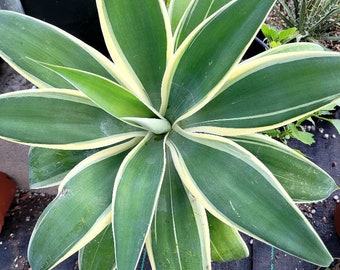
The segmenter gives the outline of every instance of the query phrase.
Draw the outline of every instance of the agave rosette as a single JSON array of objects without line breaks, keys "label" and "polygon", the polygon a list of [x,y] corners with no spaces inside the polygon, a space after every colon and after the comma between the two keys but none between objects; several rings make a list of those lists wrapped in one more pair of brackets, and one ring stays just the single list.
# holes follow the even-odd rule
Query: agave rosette
[{"label": "agave rosette", "polygon": [[58,195],[44,211],[35,227],[29,246],[28,255],[33,269],[50,269],[78,250],[80,269],[135,269],[145,246],[153,269],[211,269],[211,261],[226,261],[246,257],[248,251],[239,231],[315,264],[326,266],[332,262],[332,258],[317,234],[296,206],[296,202],[319,201],[338,188],[332,178],[320,168],[288,147],[259,133],[289,123],[321,108],[340,97],[340,54],[324,51],[317,45],[300,43],[281,46],[244,61],[242,57],[275,2],[270,0],[171,1],[169,8],[160,0],[131,1],[121,0],[96,0],[103,33],[112,61],[76,38],[53,26],[27,16],[0,10],[0,56],[41,89],[24,91],[0,95],[0,138],[32,146],[29,156],[31,186],[37,188],[59,185]]}]

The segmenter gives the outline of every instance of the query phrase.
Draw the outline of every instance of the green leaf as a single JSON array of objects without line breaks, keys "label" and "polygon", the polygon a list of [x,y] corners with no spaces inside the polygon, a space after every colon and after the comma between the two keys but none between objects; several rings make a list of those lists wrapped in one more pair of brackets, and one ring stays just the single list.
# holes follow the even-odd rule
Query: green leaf
[{"label": "green leaf", "polygon": [[[296,43],[284,44],[279,46],[265,51],[250,58],[242,62],[242,66],[243,65],[249,62],[254,61],[259,58],[266,56],[282,53],[309,51],[325,51],[325,49],[321,46],[317,44],[308,42],[298,42],[300,43]],[[234,70],[237,71],[237,69]]]},{"label": "green leaf", "polygon": [[257,134],[244,136],[234,137],[231,139],[240,145],[245,148],[253,154],[266,165],[279,181],[281,183],[292,199],[298,202],[309,202],[322,200],[326,198],[338,188],[332,177],[319,167],[300,154],[289,147],[267,136]]},{"label": "green leaf", "polygon": [[[201,23],[207,18],[225,5],[233,0],[209,0],[203,1],[195,0],[190,2],[185,5],[187,9],[184,14],[183,10],[182,13],[183,17],[179,24],[175,34],[175,48],[177,49],[182,43],[187,36]],[[178,5],[176,2],[181,2],[179,1],[173,1]],[[181,6],[182,10],[185,6]]]},{"label": "green leaf", "polygon": [[86,72],[80,70],[72,69],[54,65],[50,65],[47,63],[39,63],[43,66],[54,71],[66,80],[71,83],[74,87],[82,92],[97,105],[117,118],[128,117],[155,117],[155,113],[138,99],[135,95],[131,93],[126,89],[110,80],[92,73]]},{"label": "green leaf", "polygon": [[322,108],[340,96],[338,86],[340,82],[340,57],[337,53],[314,52],[298,52],[294,53],[279,54],[261,58],[244,64],[235,69],[229,81],[225,86],[223,91],[203,108],[187,119],[181,122],[181,126],[196,132],[206,132],[224,135],[232,135],[247,134],[272,129],[292,122]]},{"label": "green leaf", "polygon": [[304,131],[300,131],[293,123],[288,125],[288,129],[289,129],[293,138],[295,138],[305,144],[310,145],[314,143],[315,143],[315,141],[313,137],[314,135],[311,133]]},{"label": "green leaf", "polygon": [[162,90],[162,104],[161,111],[170,122],[174,122],[177,118],[188,112],[193,113],[207,102],[207,95],[212,96],[214,92],[219,90],[226,80],[228,76],[228,71],[239,61],[249,45],[273,4],[274,0],[267,1],[255,0],[251,1],[245,0],[240,0],[224,6],[212,15],[195,29],[186,39],[179,48],[169,64],[166,72],[164,76],[164,84]]},{"label": "green leaf", "polygon": [[340,133],[340,119],[331,119],[330,121],[336,129],[339,135]]},{"label": "green leaf", "polygon": [[274,31],[277,29],[266,24],[264,24],[261,26],[261,30],[265,37],[270,41],[274,39],[273,36],[273,32],[275,35],[276,31]]},{"label": "green leaf", "polygon": [[114,64],[101,54],[83,42],[58,28],[39,20],[17,13],[8,11],[0,10],[0,49],[0,56],[7,61],[22,75],[39,87],[73,88],[69,83],[56,74],[30,61],[29,58],[58,65],[79,69],[100,75],[110,79],[121,77],[118,73]]},{"label": "green leaf", "polygon": [[269,45],[272,49],[273,48],[283,45],[279,42],[273,41],[272,42],[271,41]]},{"label": "green leaf", "polygon": [[305,260],[321,266],[327,266],[333,261],[332,257],[313,228],[293,202],[277,180],[263,164],[257,158],[241,147],[229,140],[221,137],[203,134],[190,134],[177,129],[182,134],[172,133],[168,141],[177,171],[188,190],[202,203],[204,207],[216,217],[242,231],[258,239]]},{"label": "green leaf", "polygon": [[157,209],[154,218],[147,247],[149,257],[154,269],[209,269],[210,265],[209,234],[207,219],[204,208],[200,206],[193,207],[194,200],[190,194],[187,194],[179,177],[172,163],[171,156],[167,156],[167,165],[162,187],[158,201]]},{"label": "green leaf", "polygon": [[171,0],[169,6],[168,11],[171,22],[172,32],[175,32],[176,29],[186,9],[190,3],[190,0]]},{"label": "green leaf", "polygon": [[293,39],[298,35],[298,32],[296,27],[292,27],[292,28],[285,29],[281,31],[280,30],[279,36],[279,40],[284,42],[284,43],[288,42]]},{"label": "green leaf", "polygon": [[163,136],[156,136],[149,134],[145,139],[130,152],[122,164],[116,178],[113,194],[112,204],[113,212],[113,229],[114,233],[116,261],[118,269],[135,269],[143,248],[147,234],[150,228],[157,203],[164,174],[165,166],[164,140]]},{"label": "green leaf", "polygon": [[112,191],[115,177],[121,163],[127,154],[124,151],[134,145],[130,142],[107,149],[97,153],[86,159],[80,163],[69,173],[60,186],[57,197],[49,204],[40,217],[32,234],[28,249],[28,256],[32,269],[49,269],[77,251],[99,234],[107,225],[111,223],[111,209]]},{"label": "green leaf", "polygon": [[146,132],[118,120],[98,107],[85,97],[78,91],[72,90],[46,89],[44,90],[31,90],[21,91],[0,95],[0,137],[17,142],[28,144],[34,146],[68,150],[76,150],[102,147],[136,137],[144,136]]},{"label": "green leaf", "polygon": [[165,5],[163,0],[125,1],[127,0],[98,0],[97,4],[103,32],[110,54],[113,60],[120,68],[128,78],[134,82],[135,87],[142,97],[144,91],[145,100],[150,100],[154,107],[158,109],[161,101],[160,92],[161,84],[167,60],[172,52],[172,48],[170,23]]},{"label": "green leaf", "polygon": [[125,117],[121,119],[124,120],[134,125],[136,125],[151,132],[155,134],[163,134],[167,132],[171,129],[171,126],[169,122],[165,119],[145,118],[129,117]]},{"label": "green leaf", "polygon": [[59,185],[61,181],[73,167],[77,165],[81,161],[98,151],[97,149],[73,151],[49,149],[44,148],[32,147],[29,152],[29,174],[30,188],[34,189],[39,188],[45,188],[53,186]]},{"label": "green leaf", "polygon": [[113,270],[115,267],[115,262],[114,245],[112,228],[111,223],[99,234],[90,242],[79,251],[78,259],[79,269],[82,270],[94,270],[98,269]]},{"label": "green leaf", "polygon": [[240,235],[237,230],[230,226],[224,223],[212,215],[208,211],[207,215],[209,224],[210,235],[211,255],[213,261],[220,262],[224,262],[233,260],[242,259],[249,256],[249,252],[247,247],[245,243]]}]

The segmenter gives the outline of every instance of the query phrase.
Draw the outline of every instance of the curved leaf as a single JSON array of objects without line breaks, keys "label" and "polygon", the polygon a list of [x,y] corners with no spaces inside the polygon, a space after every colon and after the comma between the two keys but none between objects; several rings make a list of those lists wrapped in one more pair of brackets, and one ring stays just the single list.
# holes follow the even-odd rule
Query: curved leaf
[{"label": "curved leaf", "polygon": [[323,266],[327,266],[333,261],[332,257],[311,225],[296,206],[280,184],[265,166],[250,153],[228,139],[216,136],[201,134],[190,134],[177,129],[182,134],[172,133],[169,139],[169,145],[177,171],[188,189],[204,206],[211,213],[223,221],[252,236],[307,261]]},{"label": "curved leaf", "polygon": [[247,63],[248,62],[253,61],[259,58],[276,54],[283,53],[295,52],[304,51],[325,51],[325,48],[317,44],[309,42],[300,42],[298,43],[294,43],[284,44],[271,49],[267,50],[252,57],[242,62],[241,65],[243,65]]},{"label": "curved leaf", "polygon": [[73,150],[96,148],[102,147],[136,137],[144,136],[146,132],[118,120],[99,108],[77,91],[73,90],[47,89],[43,90],[31,90],[21,91],[0,95],[0,137],[17,142],[31,145],[58,149]]},{"label": "curved leaf", "polygon": [[29,178],[30,188],[34,189],[43,188],[59,185],[63,178],[67,175],[69,171],[81,161],[98,151],[98,149],[85,150],[71,151],[55,149],[49,149],[36,147],[32,147],[29,152]]},{"label": "curved leaf", "polygon": [[[204,100],[207,95],[211,96],[222,87],[228,76],[228,71],[241,59],[242,55],[250,44],[275,0],[255,0],[251,1],[245,0],[238,0],[224,6],[213,14],[203,22],[189,35],[176,52],[168,66],[164,78],[164,84],[162,88],[162,104],[161,111],[170,122],[174,122],[179,117],[188,112],[192,113],[208,101]],[[195,106],[195,110],[191,108]]]},{"label": "curved leaf", "polygon": [[150,118],[127,117],[125,117],[121,119],[126,121],[128,121],[127,122],[142,128],[152,132],[155,134],[163,134],[167,132],[171,129],[171,125],[170,124],[166,119]]},{"label": "curved leaf", "polygon": [[322,200],[328,197],[333,192],[339,188],[331,177],[322,169],[289,147],[266,136],[258,134],[236,137],[231,139],[252,153],[267,166],[279,181],[290,196],[294,200],[297,202],[309,202]]},{"label": "curved leaf", "polygon": [[244,258],[249,256],[249,252],[247,247],[245,243],[240,235],[236,229],[224,223],[212,215],[208,211],[207,215],[209,224],[210,237],[211,253],[212,260],[218,262],[223,262],[235,260]]},{"label": "curved leaf", "polygon": [[253,133],[275,128],[287,124],[321,108],[340,96],[338,85],[340,84],[340,54],[321,52],[297,52],[293,53],[281,54],[260,58],[256,61],[251,61],[235,70],[223,91],[203,108],[190,117],[181,122],[181,127],[197,132],[208,132],[227,136]]},{"label": "curved leaf", "polygon": [[111,56],[114,62],[123,70],[124,74],[134,82],[134,87],[131,89],[138,89],[138,97],[143,97],[144,102],[150,101],[157,110],[160,105],[160,92],[161,84],[167,60],[172,51],[171,33],[170,24],[165,5],[163,0],[125,1],[127,0],[97,0],[99,14],[104,36],[106,42]]},{"label": "curved leaf", "polygon": [[86,72],[80,70],[67,68],[40,62],[41,65],[56,72],[62,77],[73,85],[77,89],[84,93],[91,100],[100,107],[117,118],[126,117],[155,117],[155,113],[138,99],[135,95],[131,93],[126,89],[110,80],[92,73]]},{"label": "curved leaf", "polygon": [[0,10],[0,49],[0,56],[6,60],[9,64],[30,81],[39,87],[43,88],[47,87],[66,88],[72,88],[72,85],[53,72],[31,62],[29,58],[58,65],[79,69],[100,75],[110,79],[121,77],[112,62],[100,53],[83,42],[62,30],[52,25],[25,15],[8,11]]},{"label": "curved leaf", "polygon": [[176,28],[184,13],[190,2],[190,0],[171,0],[168,9],[168,11],[171,23],[172,31],[173,32],[175,32]]},{"label": "curved leaf", "polygon": [[193,199],[189,199],[190,195],[187,194],[179,177],[171,161],[171,156],[167,156],[167,165],[158,203],[150,233],[150,238],[147,245],[149,258],[154,265],[153,269],[210,269],[210,251],[206,249],[209,245],[209,232],[204,208],[200,207],[192,208]]},{"label": "curved leaf", "polygon": [[190,5],[187,5],[188,7],[186,11],[183,15],[183,17],[179,24],[175,34],[175,48],[179,47],[186,37],[203,21],[219,9],[225,5],[235,0],[207,0],[205,1],[195,0],[191,1]]},{"label": "curved leaf", "polygon": [[59,263],[81,248],[99,234],[107,225],[111,223],[111,209],[112,191],[116,174],[121,164],[127,153],[123,152],[132,146],[133,142],[129,142],[102,151],[95,154],[81,162],[69,173],[60,186],[58,195],[43,212],[38,221],[32,234],[28,249],[28,258],[33,269],[48,269]]},{"label": "curved leaf", "polygon": [[114,247],[112,227],[110,223],[100,234],[99,234],[90,242],[79,251],[78,260],[79,270],[97,270],[101,269],[106,270],[113,270],[115,267],[115,260]]},{"label": "curved leaf", "polygon": [[128,154],[121,166],[116,178],[113,194],[112,202],[113,214],[113,226],[115,245],[116,262],[118,269],[135,269],[143,248],[147,234],[150,228],[157,203],[164,174],[165,164],[164,141],[163,136],[155,136],[150,134]]}]

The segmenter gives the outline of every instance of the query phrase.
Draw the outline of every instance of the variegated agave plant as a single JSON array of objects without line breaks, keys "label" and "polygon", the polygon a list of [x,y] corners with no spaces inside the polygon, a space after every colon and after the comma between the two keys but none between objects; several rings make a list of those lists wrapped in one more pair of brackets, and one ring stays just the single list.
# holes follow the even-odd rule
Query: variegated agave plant
[{"label": "variegated agave plant", "polygon": [[288,123],[319,109],[340,97],[340,54],[323,51],[318,45],[300,43],[282,46],[244,61],[242,57],[275,1],[271,0],[233,0],[205,1],[173,0],[168,8],[162,0],[129,1],[124,0],[97,0],[102,29],[112,61],[74,37],[50,25],[26,16],[4,11],[0,11],[0,54],[14,68],[41,88],[0,95],[0,137],[32,146],[30,153],[31,186],[37,188],[60,184],[58,195],[43,213],[35,227],[29,246],[28,256],[33,269],[49,269],[79,250],[80,269],[135,269],[145,245],[153,269],[211,269],[210,261],[227,261],[248,256],[247,248],[240,235],[240,231],[312,263],[325,266],[332,262],[331,256],[314,230],[296,206],[295,202],[318,201],[338,188],[329,175],[296,152],[259,133]]}]

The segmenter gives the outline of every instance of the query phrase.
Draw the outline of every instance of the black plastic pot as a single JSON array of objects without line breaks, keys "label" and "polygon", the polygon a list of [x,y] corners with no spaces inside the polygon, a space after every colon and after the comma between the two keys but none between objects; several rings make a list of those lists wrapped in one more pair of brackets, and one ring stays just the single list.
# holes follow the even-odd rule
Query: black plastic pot
[{"label": "black plastic pot", "polygon": [[268,47],[263,41],[265,37],[261,31],[259,31],[256,36],[255,38],[246,52],[243,58],[243,59],[247,59],[252,57],[258,54],[263,52],[267,49],[269,49]]},{"label": "black plastic pot", "polygon": [[57,26],[62,29],[79,38],[88,44],[99,50],[105,54],[107,53],[103,37],[101,32],[98,15],[96,7],[96,0],[21,0],[22,5],[24,12],[28,15],[42,20]]}]

